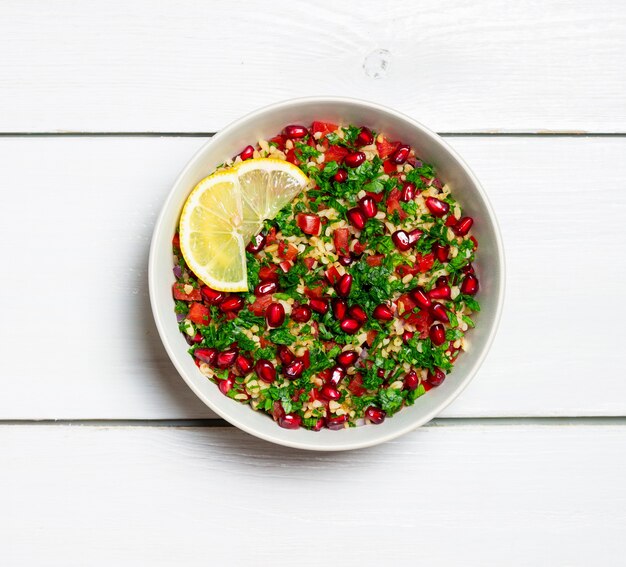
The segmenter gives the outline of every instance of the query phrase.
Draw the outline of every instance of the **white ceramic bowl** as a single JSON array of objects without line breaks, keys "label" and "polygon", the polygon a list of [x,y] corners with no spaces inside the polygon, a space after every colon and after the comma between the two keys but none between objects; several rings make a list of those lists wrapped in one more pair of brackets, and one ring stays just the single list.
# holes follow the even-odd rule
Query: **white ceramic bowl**
[{"label": "white ceramic bowl", "polygon": [[[504,261],[502,240],[493,210],[479,182],[465,163],[441,138],[408,116],[374,103],[344,98],[315,97],[285,101],[253,112],[226,127],[203,146],[181,172],[166,200],[156,224],[151,245],[149,264],[149,283],[151,304],[157,327],[166,350],[178,371],[189,386],[215,413],[246,432],[271,442],[302,449],[317,450],[344,450],[370,446],[395,438],[431,420],[456,398],[475,375],[486,355],[496,332],[503,303],[504,287]],[[220,163],[237,153],[248,144],[273,136],[290,123],[310,124],[314,120],[348,124],[365,125],[390,137],[411,144],[422,159],[434,165],[438,176],[451,187],[453,194],[462,205],[464,212],[475,219],[473,231],[480,245],[475,264],[481,285],[478,297],[482,310],[475,316],[476,328],[468,334],[469,350],[460,356],[452,372],[443,384],[418,399],[414,405],[403,409],[380,425],[368,425],[339,431],[325,430],[317,432],[282,429],[269,417],[223,395],[216,386],[200,373],[187,351],[188,346],[178,328],[174,312],[171,291],[173,282],[171,243],[182,207],[191,189]]]}]

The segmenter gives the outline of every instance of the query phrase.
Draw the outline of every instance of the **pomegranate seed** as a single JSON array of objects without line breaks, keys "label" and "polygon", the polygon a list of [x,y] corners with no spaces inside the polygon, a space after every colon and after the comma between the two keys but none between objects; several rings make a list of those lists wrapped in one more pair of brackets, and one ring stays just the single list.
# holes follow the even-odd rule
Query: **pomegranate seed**
[{"label": "pomegranate seed", "polygon": [[252,360],[247,357],[243,355],[238,355],[236,360],[235,365],[244,375],[249,373],[252,369],[253,365]]},{"label": "pomegranate seed", "polygon": [[316,298],[310,300],[309,304],[311,309],[317,313],[323,315],[328,311],[328,301],[321,299],[314,299]]},{"label": "pomegranate seed", "polygon": [[438,303],[433,303],[430,308],[430,314],[437,320],[447,323],[450,321],[445,308],[442,304]]},{"label": "pomegranate seed", "polygon": [[336,284],[335,288],[338,294],[343,297],[347,297],[350,293],[352,285],[353,277],[349,274],[345,274],[340,277]]},{"label": "pomegranate seed", "polygon": [[379,424],[383,422],[387,413],[382,409],[371,406],[365,410],[365,418],[369,420],[373,424]]},{"label": "pomegranate seed", "polygon": [[254,290],[254,294],[258,297],[266,295],[275,293],[278,289],[278,284],[272,280],[267,282],[263,282],[257,285]]},{"label": "pomegranate seed", "polygon": [[340,392],[336,388],[329,384],[326,384],[321,388],[320,393],[322,397],[328,400],[338,400],[341,396]]},{"label": "pomegranate seed", "polygon": [[472,217],[462,217],[456,224],[453,230],[457,236],[465,236],[469,231],[473,225],[474,221]]},{"label": "pomegranate seed", "polygon": [[296,358],[292,352],[287,346],[283,345],[279,345],[277,349],[277,356],[280,361],[285,365],[292,363]]},{"label": "pomegranate seed", "polygon": [[397,249],[401,251],[406,251],[410,249],[412,245],[410,240],[409,235],[406,231],[402,230],[396,230],[392,235],[392,240]]},{"label": "pomegranate seed", "polygon": [[340,321],[344,319],[347,313],[347,306],[345,302],[340,299],[336,298],[331,301],[332,312],[336,319]]},{"label": "pomegranate seed", "polygon": [[349,256],[339,256],[338,260],[341,265],[346,266],[350,265],[353,263],[353,259]]},{"label": "pomegranate seed", "polygon": [[344,183],[348,178],[348,174],[346,170],[344,169],[339,169],[333,176],[334,181],[338,183]]},{"label": "pomegranate seed", "polygon": [[286,260],[279,263],[279,266],[284,273],[287,273],[293,267],[293,263],[287,260]]},{"label": "pomegranate seed", "polygon": [[289,138],[295,139],[299,139],[304,137],[309,133],[306,127],[299,125],[288,125],[283,130],[284,134]]},{"label": "pomegranate seed", "polygon": [[348,334],[353,334],[357,332],[361,326],[357,320],[350,318],[346,318],[340,322],[340,327],[342,331]]},{"label": "pomegranate seed", "polygon": [[323,418],[319,418],[316,422],[314,426],[310,427],[310,430],[313,431],[319,431],[324,427],[325,423],[325,419]]},{"label": "pomegranate seed", "polygon": [[455,226],[457,222],[456,218],[452,215],[451,215],[447,217],[444,224],[447,227],[453,227]]},{"label": "pomegranate seed", "polygon": [[293,430],[298,429],[301,425],[301,418],[299,415],[291,413],[292,414],[286,414],[279,417],[278,422],[279,426],[283,428]]},{"label": "pomegranate seed", "polygon": [[408,237],[410,245],[412,246],[416,244],[419,240],[423,233],[424,232],[418,229],[414,229],[408,233]]},{"label": "pomegranate seed", "polygon": [[368,320],[368,316],[362,307],[358,305],[353,305],[355,306],[350,307],[349,312],[350,316],[354,319],[361,324],[364,324]]},{"label": "pomegranate seed", "polygon": [[448,277],[444,275],[441,276],[436,279],[436,286],[448,285],[449,283]]},{"label": "pomegranate seed", "polygon": [[234,364],[238,354],[235,349],[228,349],[217,354],[216,361],[216,366],[220,369],[225,369],[230,367]]},{"label": "pomegranate seed", "polygon": [[201,286],[201,293],[206,302],[212,305],[218,305],[223,301],[225,297],[225,293],[215,290],[207,286]]},{"label": "pomegranate seed", "polygon": [[475,271],[472,264],[470,263],[468,264],[462,268],[461,267],[461,272],[464,274],[473,274],[476,272]]},{"label": "pomegranate seed", "polygon": [[208,348],[204,349],[196,349],[193,353],[194,357],[201,361],[213,366],[215,363],[217,355],[217,350],[214,348]]},{"label": "pomegranate seed", "polygon": [[358,354],[356,351],[348,350],[340,353],[337,357],[337,363],[342,366],[347,368],[355,363],[358,358]]},{"label": "pomegranate seed", "polygon": [[430,327],[429,336],[432,342],[435,346],[439,346],[443,344],[446,339],[446,335],[444,326],[440,323],[436,323]]},{"label": "pomegranate seed", "polygon": [[427,378],[428,383],[435,387],[439,386],[445,380],[446,376],[445,372],[439,368],[434,368],[434,372],[428,371]]},{"label": "pomegranate seed", "polygon": [[411,298],[417,303],[420,308],[425,309],[430,308],[432,304],[431,300],[424,290],[420,286],[410,292]]},{"label": "pomegranate seed", "polygon": [[410,182],[403,183],[400,200],[406,202],[412,201],[415,197],[416,193],[416,188],[415,184]]},{"label": "pomegranate seed", "polygon": [[347,211],[347,217],[349,221],[353,226],[359,230],[361,230],[365,227],[366,221],[366,217],[360,209],[356,208],[353,208]]},{"label": "pomegranate seed", "polygon": [[202,337],[201,333],[197,332],[191,340],[193,344],[197,344],[201,342],[202,342],[203,337]]},{"label": "pomegranate seed", "polygon": [[404,388],[408,390],[414,390],[418,387],[419,383],[419,379],[417,374],[413,369],[405,375],[404,380]]},{"label": "pomegranate seed", "polygon": [[236,312],[240,310],[244,305],[244,299],[239,296],[232,296],[225,299],[219,304],[219,308],[224,312]]},{"label": "pomegranate seed", "polygon": [[378,209],[376,202],[373,198],[369,196],[365,196],[359,200],[359,207],[366,218],[372,218],[376,216]]},{"label": "pomegranate seed", "polygon": [[291,314],[291,319],[299,323],[305,323],[309,321],[312,315],[310,306],[305,305],[301,305],[293,308]]},{"label": "pomegranate seed", "polygon": [[252,158],[255,150],[253,146],[249,145],[242,150],[242,151],[239,155],[239,156],[243,162],[244,161]]},{"label": "pomegranate seed", "polygon": [[299,377],[302,373],[304,369],[304,362],[301,360],[295,360],[295,361],[286,366],[284,370],[285,376],[289,379],[295,379]]},{"label": "pomegranate seed", "polygon": [[331,371],[331,375],[328,381],[328,383],[336,387],[340,382],[346,375],[345,369],[339,366],[335,366]]},{"label": "pomegranate seed", "polygon": [[448,245],[442,245],[437,243],[432,246],[432,251],[437,259],[442,263],[444,263],[448,261],[450,246]]},{"label": "pomegranate seed", "polygon": [[449,285],[441,285],[430,290],[429,295],[431,299],[439,300],[444,299],[451,299],[451,290]]},{"label": "pomegranate seed", "polygon": [[385,321],[391,321],[394,317],[393,312],[390,307],[384,304],[380,304],[374,309],[373,313],[373,317],[378,320]]},{"label": "pomegranate seed", "polygon": [[442,217],[449,212],[449,204],[442,201],[433,197],[427,197],[425,203],[427,207],[433,216],[438,217]]},{"label": "pomegranate seed", "polygon": [[389,159],[394,163],[399,165],[405,163],[409,157],[410,149],[411,149],[409,145],[401,145],[391,156]]},{"label": "pomegranate seed", "polygon": [[366,159],[365,153],[358,151],[360,152],[354,152],[347,155],[344,159],[344,164],[352,168],[355,168],[361,165]]},{"label": "pomegranate seed", "polygon": [[362,127],[360,132],[357,137],[356,142],[358,146],[366,146],[370,145],[374,142],[374,138],[372,133],[370,129],[366,127]]},{"label": "pomegranate seed", "polygon": [[385,371],[382,369],[378,369],[377,374],[377,376],[381,378],[385,378]]},{"label": "pomegranate seed", "polygon": [[235,382],[235,378],[233,374],[229,374],[227,378],[223,380],[219,380],[218,385],[221,392],[225,395],[231,390]]},{"label": "pomegranate seed", "polygon": [[409,341],[413,338],[414,334],[413,332],[409,331],[404,331],[403,336],[402,334],[402,339],[405,343]]},{"label": "pomegranate seed", "polygon": [[277,302],[272,302],[268,307],[266,311],[266,322],[269,327],[280,327],[284,323],[285,317],[285,312],[284,308],[282,304]]},{"label": "pomegranate seed", "polygon": [[477,277],[472,273],[467,273],[460,285],[460,290],[462,294],[469,295],[475,295],[479,288],[479,282]]},{"label": "pomegranate seed", "polygon": [[344,426],[348,419],[348,416],[346,414],[335,417],[327,419],[326,425],[328,429],[335,430],[339,430],[344,429]]},{"label": "pomegranate seed", "polygon": [[269,360],[263,359],[259,359],[255,366],[255,370],[257,374],[260,379],[267,383],[271,383],[275,380],[276,376],[276,371],[274,366]]},{"label": "pomegranate seed", "polygon": [[266,244],[266,237],[264,233],[260,233],[253,237],[249,244],[247,245],[246,250],[252,254],[256,254],[264,248]]}]

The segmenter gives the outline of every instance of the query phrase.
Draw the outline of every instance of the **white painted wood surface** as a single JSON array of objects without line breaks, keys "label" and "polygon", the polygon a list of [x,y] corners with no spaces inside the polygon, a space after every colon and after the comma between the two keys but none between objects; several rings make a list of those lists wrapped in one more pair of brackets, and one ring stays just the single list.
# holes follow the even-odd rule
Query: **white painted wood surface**
[{"label": "white painted wood surface", "polygon": [[626,493],[625,426],[466,425],[428,426],[392,443],[359,452],[313,455],[268,445],[231,428],[159,428],[28,426],[0,428],[3,465],[0,469],[0,546],[3,564],[13,567],[52,566],[170,565],[203,566],[345,565],[514,566],[623,566],[623,535],[626,524]]},{"label": "white painted wood surface", "polygon": [[[212,416],[178,376],[168,360],[154,328],[148,303],[146,277],[147,250],[155,216],[178,171],[204,138],[109,137],[0,138],[0,166],[4,189],[0,194],[0,252],[5,261],[5,280],[0,298],[0,342],[3,346],[0,361],[0,419],[64,419],[79,418],[174,419]],[[508,264],[508,291],[501,329],[491,353],[475,381],[443,415],[448,416],[529,416],[626,415],[626,382],[623,378],[620,346],[626,341],[626,306],[619,299],[626,276],[626,243],[625,138],[453,137],[449,139],[473,167],[491,197],[502,225]],[[606,275],[598,280],[598,269]]]},{"label": "white painted wood surface", "polygon": [[325,94],[353,96],[375,100],[407,112],[437,131],[558,131],[626,132],[626,72],[626,15],[620,0],[586,0],[503,2],[496,0],[403,3],[368,0],[301,2],[255,0],[243,3],[167,0],[162,2],[113,0],[91,2],[24,0],[5,0],[0,5],[0,131],[103,131],[212,132],[252,109],[285,98]]}]

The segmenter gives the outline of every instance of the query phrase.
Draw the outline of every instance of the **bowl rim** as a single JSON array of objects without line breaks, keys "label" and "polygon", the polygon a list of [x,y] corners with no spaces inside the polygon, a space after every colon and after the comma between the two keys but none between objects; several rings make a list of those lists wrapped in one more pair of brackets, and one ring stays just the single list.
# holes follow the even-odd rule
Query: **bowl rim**
[{"label": "bowl rim", "polygon": [[[506,284],[506,271],[503,241],[499,224],[490,199],[473,171],[459,154],[440,136],[410,116],[382,104],[351,97],[329,96],[310,96],[287,99],[258,108],[229,123],[207,140],[191,157],[175,179],[159,212],[151,238],[148,263],[148,283],[151,309],[161,341],[171,361],[181,377],[201,401],[220,417],[236,427],[256,437],[272,443],[298,449],[322,451],[338,451],[365,448],[392,440],[418,428],[432,420],[462,393],[477,374],[491,348],[499,327],[504,303]],[[234,417],[214,404],[199,389],[178,361],[178,355],[170,344],[156,296],[157,283],[156,278],[157,236],[163,228],[164,220],[167,212],[173,204],[175,189],[205,150],[207,145],[217,143],[233,129],[266,113],[287,108],[292,105],[311,104],[317,103],[355,104],[392,115],[419,130],[431,141],[442,146],[467,174],[484,201],[484,209],[493,227],[499,270],[498,286],[495,292],[498,296],[491,327],[486,337],[482,351],[467,373],[452,392],[429,411],[419,415],[410,423],[379,436],[359,441],[348,441],[348,436],[343,443],[335,443],[331,446],[321,446],[262,432]]]}]

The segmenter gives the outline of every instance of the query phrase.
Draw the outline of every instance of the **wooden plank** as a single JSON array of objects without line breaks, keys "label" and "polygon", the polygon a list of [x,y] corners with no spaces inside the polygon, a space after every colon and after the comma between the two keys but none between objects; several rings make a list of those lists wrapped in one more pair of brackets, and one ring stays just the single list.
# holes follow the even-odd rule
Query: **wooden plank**
[{"label": "wooden plank", "polygon": [[[155,216],[180,167],[204,140],[199,138],[44,138],[0,138],[0,166],[5,190],[0,193],[0,251],[6,265],[0,292],[1,395],[0,419],[88,418],[171,419],[212,416],[177,375],[160,344],[149,309],[146,279],[147,251]],[[491,353],[475,381],[443,415],[447,416],[515,416],[626,415],[626,384],[620,372],[626,308],[623,302],[607,302],[620,296],[626,275],[625,246],[626,192],[620,190],[626,177],[626,138],[499,138],[453,137],[449,141],[466,157],[492,198],[502,226],[508,262],[508,292],[501,329]]]},{"label": "wooden plank", "polygon": [[622,565],[626,508],[625,461],[626,426],[461,426],[424,428],[392,443],[370,449],[339,454],[312,454],[271,446],[231,428],[176,429],[166,428],[4,426],[0,430],[4,466],[0,467],[0,552],[6,565],[19,566],[199,565],[317,565],[326,561],[349,566],[385,563],[392,565],[444,565],[491,566],[564,565]]},{"label": "wooden plank", "polygon": [[437,2],[425,0],[407,10],[406,4],[357,0],[309,3],[251,1],[235,8],[229,3],[194,0],[185,3],[113,0],[83,3],[66,0],[52,3],[41,0],[10,0],[0,3],[0,132],[116,131],[211,132],[255,108],[287,98],[320,94],[350,96],[374,100],[405,111],[437,131],[559,131],[626,132],[626,75],[622,70],[626,52],[626,5],[615,0],[505,3],[495,0]]}]

